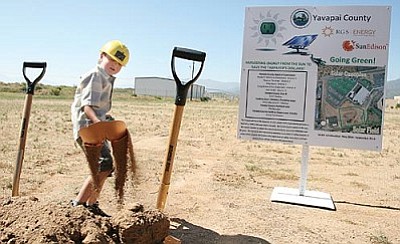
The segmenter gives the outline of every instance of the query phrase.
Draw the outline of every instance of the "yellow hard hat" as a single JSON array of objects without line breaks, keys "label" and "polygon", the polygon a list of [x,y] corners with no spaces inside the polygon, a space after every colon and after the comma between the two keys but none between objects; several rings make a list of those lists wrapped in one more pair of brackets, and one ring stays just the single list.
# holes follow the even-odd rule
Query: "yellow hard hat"
[{"label": "yellow hard hat", "polygon": [[99,50],[107,54],[116,61],[123,66],[124,66],[128,63],[129,59],[129,51],[127,47],[120,41],[116,40],[113,40],[108,42]]}]

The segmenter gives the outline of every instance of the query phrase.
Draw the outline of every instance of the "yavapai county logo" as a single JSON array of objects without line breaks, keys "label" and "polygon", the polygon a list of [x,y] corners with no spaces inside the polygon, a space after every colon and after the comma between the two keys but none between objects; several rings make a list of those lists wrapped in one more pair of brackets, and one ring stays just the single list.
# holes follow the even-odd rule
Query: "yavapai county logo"
[{"label": "yavapai county logo", "polygon": [[311,20],[310,16],[312,15],[305,9],[298,9],[294,11],[291,16],[291,22],[294,27],[299,28],[301,29],[306,27],[310,24]]},{"label": "yavapai county logo", "polygon": [[257,50],[268,51],[272,51],[276,49],[271,48],[266,48],[272,45],[272,46],[276,46],[277,42],[277,38],[283,38],[282,31],[287,30],[283,25],[284,19],[279,18],[279,13],[273,14],[269,11],[265,14],[260,12],[259,18],[253,20],[254,25],[250,26],[250,28],[253,32],[251,36],[253,38],[257,38],[257,44],[263,43],[266,46]]}]

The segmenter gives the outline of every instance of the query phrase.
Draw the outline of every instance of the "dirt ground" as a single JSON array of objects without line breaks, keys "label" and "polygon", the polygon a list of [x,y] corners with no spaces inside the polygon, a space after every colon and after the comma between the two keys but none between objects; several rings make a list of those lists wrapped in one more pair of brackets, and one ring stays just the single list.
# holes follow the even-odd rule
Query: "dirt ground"
[{"label": "dirt ground", "polygon": [[[238,101],[214,100],[207,102],[188,101],[185,107],[176,153],[169,195],[164,213],[170,220],[169,234],[184,243],[400,243],[400,165],[398,140],[400,133],[400,110],[385,111],[384,146],[383,152],[375,152],[333,148],[311,147],[308,171],[307,189],[331,194],[337,211],[271,202],[270,197],[273,190],[277,186],[299,188],[301,146],[266,142],[238,140],[236,136]],[[73,208],[68,206],[68,202],[75,197],[89,171],[82,152],[73,142],[69,109],[72,99],[45,99],[34,96],[23,167],[20,182],[20,197],[11,198],[12,181],[17,152],[24,96],[0,94],[0,135],[0,188],[0,243],[56,243],[55,239],[45,239],[52,233],[81,233],[91,234],[84,226],[93,226],[98,236],[88,243],[105,243],[116,242],[115,221],[107,221],[100,217],[90,215],[84,208]],[[119,210],[115,195],[113,177],[108,180],[100,197],[100,205],[114,220],[130,214],[126,210],[138,202],[148,211],[154,211],[156,203],[171,121],[175,105],[172,100],[134,97],[127,99],[114,99],[112,114],[116,119],[125,121],[132,135],[138,166],[139,175],[135,183],[128,182],[125,189],[125,205]],[[44,234],[30,239],[29,230]],[[74,236],[69,242],[78,243],[83,240]]]}]

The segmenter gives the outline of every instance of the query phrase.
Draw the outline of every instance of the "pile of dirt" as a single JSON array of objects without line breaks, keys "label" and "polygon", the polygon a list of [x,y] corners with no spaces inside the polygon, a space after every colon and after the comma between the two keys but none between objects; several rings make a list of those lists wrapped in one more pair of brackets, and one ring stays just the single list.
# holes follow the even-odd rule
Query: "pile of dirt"
[{"label": "pile of dirt", "polygon": [[0,210],[0,243],[160,243],[168,236],[170,221],[164,214],[157,210],[144,210],[143,206],[128,210],[121,210],[115,216],[109,217],[103,217],[95,215],[82,206],[74,207],[64,203],[59,204],[42,202],[37,197],[18,197],[14,198],[0,198],[1,203]]}]

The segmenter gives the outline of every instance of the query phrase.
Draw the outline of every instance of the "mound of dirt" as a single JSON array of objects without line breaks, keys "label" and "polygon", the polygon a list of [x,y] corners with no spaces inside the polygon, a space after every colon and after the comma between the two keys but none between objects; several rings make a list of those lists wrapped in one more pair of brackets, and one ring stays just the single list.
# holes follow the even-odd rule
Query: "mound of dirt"
[{"label": "mound of dirt", "polygon": [[103,217],[95,215],[90,212],[83,206],[73,207],[65,203],[60,204],[41,202],[37,197],[18,197],[14,198],[0,198],[1,202],[0,211],[0,242],[3,243],[161,243],[168,236],[170,221],[164,214],[157,210],[144,210],[140,204],[133,209],[120,211],[112,217]]}]

